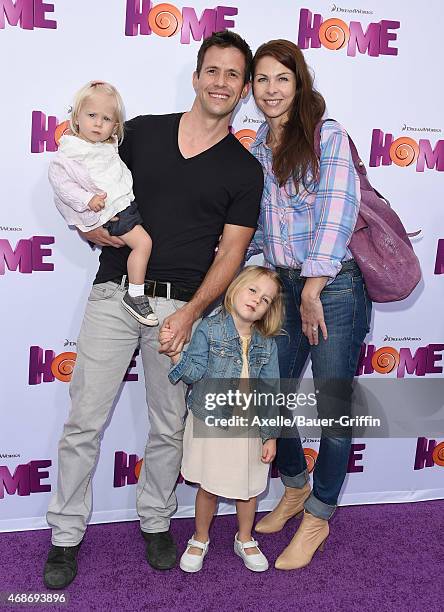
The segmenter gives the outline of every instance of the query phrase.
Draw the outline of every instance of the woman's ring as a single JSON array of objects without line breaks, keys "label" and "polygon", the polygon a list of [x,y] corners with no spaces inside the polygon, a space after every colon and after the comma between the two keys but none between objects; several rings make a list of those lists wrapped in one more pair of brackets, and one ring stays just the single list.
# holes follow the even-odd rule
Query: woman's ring
[{"label": "woman's ring", "polygon": [[312,326],[312,330],[313,332],[317,332],[318,330],[318,328],[314,326]]}]

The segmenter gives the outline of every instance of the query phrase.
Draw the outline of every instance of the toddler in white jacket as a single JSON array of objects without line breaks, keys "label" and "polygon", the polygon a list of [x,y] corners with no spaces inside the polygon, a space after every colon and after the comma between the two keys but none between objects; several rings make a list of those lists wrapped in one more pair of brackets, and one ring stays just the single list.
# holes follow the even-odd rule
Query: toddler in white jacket
[{"label": "toddler in white jacket", "polygon": [[124,308],[143,325],[154,326],[158,324],[158,319],[144,293],[145,275],[152,247],[151,238],[142,226],[142,218],[137,208],[132,189],[133,183],[131,173],[118,154],[118,144],[123,138],[123,103],[119,93],[111,84],[100,81],[90,81],[76,94],[71,115],[69,133],[61,137],[58,151],[49,167],[49,179],[54,190],[56,206],[67,222],[86,232],[102,227],[108,230],[110,235],[119,237],[131,250],[127,262],[129,287],[122,300]]}]

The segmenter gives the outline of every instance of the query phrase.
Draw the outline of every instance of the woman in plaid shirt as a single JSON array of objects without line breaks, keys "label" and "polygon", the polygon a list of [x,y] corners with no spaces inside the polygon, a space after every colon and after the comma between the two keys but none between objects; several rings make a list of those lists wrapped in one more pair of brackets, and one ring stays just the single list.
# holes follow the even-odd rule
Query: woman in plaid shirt
[{"label": "woman in plaid shirt", "polygon": [[336,509],[338,497],[346,474],[351,442],[351,430],[337,422],[341,416],[350,417],[352,385],[361,347],[370,325],[371,306],[360,271],[348,248],[359,210],[360,194],[359,179],[353,163],[346,131],[335,121],[323,122],[321,130],[321,154],[318,160],[314,146],[315,128],[325,113],[325,99],[313,88],[313,80],[301,51],[293,42],[277,39],[259,46],[253,61],[253,91],[255,100],[265,119],[250,150],[263,166],[265,182],[258,227],[247,256],[263,253],[265,264],[276,269],[286,290],[286,317],[284,328],[287,333],[277,338],[281,379],[287,379],[289,391],[296,386],[310,355],[317,398],[318,417],[330,419],[331,427],[323,427],[319,451],[313,475],[313,490],[309,489],[309,474],[300,438],[296,428],[285,432],[278,441],[277,464],[286,490],[276,509],[255,525],[258,532],[269,533],[280,531],[289,518],[303,512],[303,519],[293,539],[276,561],[276,569],[296,569],[308,565],[317,549],[322,548],[329,533],[328,521]]}]

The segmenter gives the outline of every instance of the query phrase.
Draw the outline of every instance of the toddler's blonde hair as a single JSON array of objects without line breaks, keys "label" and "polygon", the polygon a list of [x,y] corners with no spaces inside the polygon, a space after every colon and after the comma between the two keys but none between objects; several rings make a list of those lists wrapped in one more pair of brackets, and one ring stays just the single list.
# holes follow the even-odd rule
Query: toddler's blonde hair
[{"label": "toddler's blonde hair", "polygon": [[85,101],[96,93],[104,93],[113,97],[115,102],[116,122],[115,133],[119,144],[122,142],[124,134],[124,107],[122,99],[116,88],[112,85],[103,81],[90,81],[85,85],[75,94],[70,120],[70,129],[75,135],[79,136],[78,122],[78,118],[81,108]]},{"label": "toddler's blonde hair", "polygon": [[228,288],[224,300],[224,306],[227,312],[233,314],[233,302],[236,292],[251,283],[255,281],[262,276],[266,276],[275,282],[277,286],[277,292],[270,305],[264,315],[260,320],[254,322],[253,326],[257,329],[260,334],[266,337],[271,337],[280,334],[284,318],[284,307],[283,286],[279,276],[276,272],[261,266],[254,265],[245,267],[233,281]]}]

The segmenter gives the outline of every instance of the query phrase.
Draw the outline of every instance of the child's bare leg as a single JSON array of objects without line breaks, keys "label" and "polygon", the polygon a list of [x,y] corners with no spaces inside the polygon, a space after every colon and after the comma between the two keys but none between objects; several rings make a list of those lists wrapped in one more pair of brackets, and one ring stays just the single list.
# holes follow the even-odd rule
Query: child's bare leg
[{"label": "child's bare leg", "polygon": [[145,278],[148,261],[151,253],[152,245],[151,238],[141,225],[136,225],[132,230],[120,236],[124,243],[130,247],[131,251],[128,257],[127,264],[128,278],[129,282],[127,291],[122,298],[122,305],[140,324],[151,326],[155,326],[159,323],[157,315],[152,308],[147,295],[145,295]]},{"label": "child's bare leg", "polygon": [[[236,506],[239,529],[238,534],[238,540],[243,543],[253,540],[251,533],[256,512],[256,504],[257,498],[253,497],[246,501],[242,500],[236,500]],[[246,555],[259,554],[259,550],[255,547],[245,549]]]},{"label": "child's bare leg", "polygon": [[119,236],[131,250],[130,254],[127,261],[127,267],[129,283],[137,285],[144,285],[146,271],[152,248],[152,240],[148,234],[141,225],[136,225],[133,229],[125,234]]},{"label": "child's bare leg", "polygon": [[[209,528],[216,509],[216,506],[218,497],[215,495],[206,491],[200,487],[196,496],[195,509],[195,530],[194,539],[205,544],[209,538]],[[190,547],[189,554],[202,555],[202,550],[195,547]]]}]

